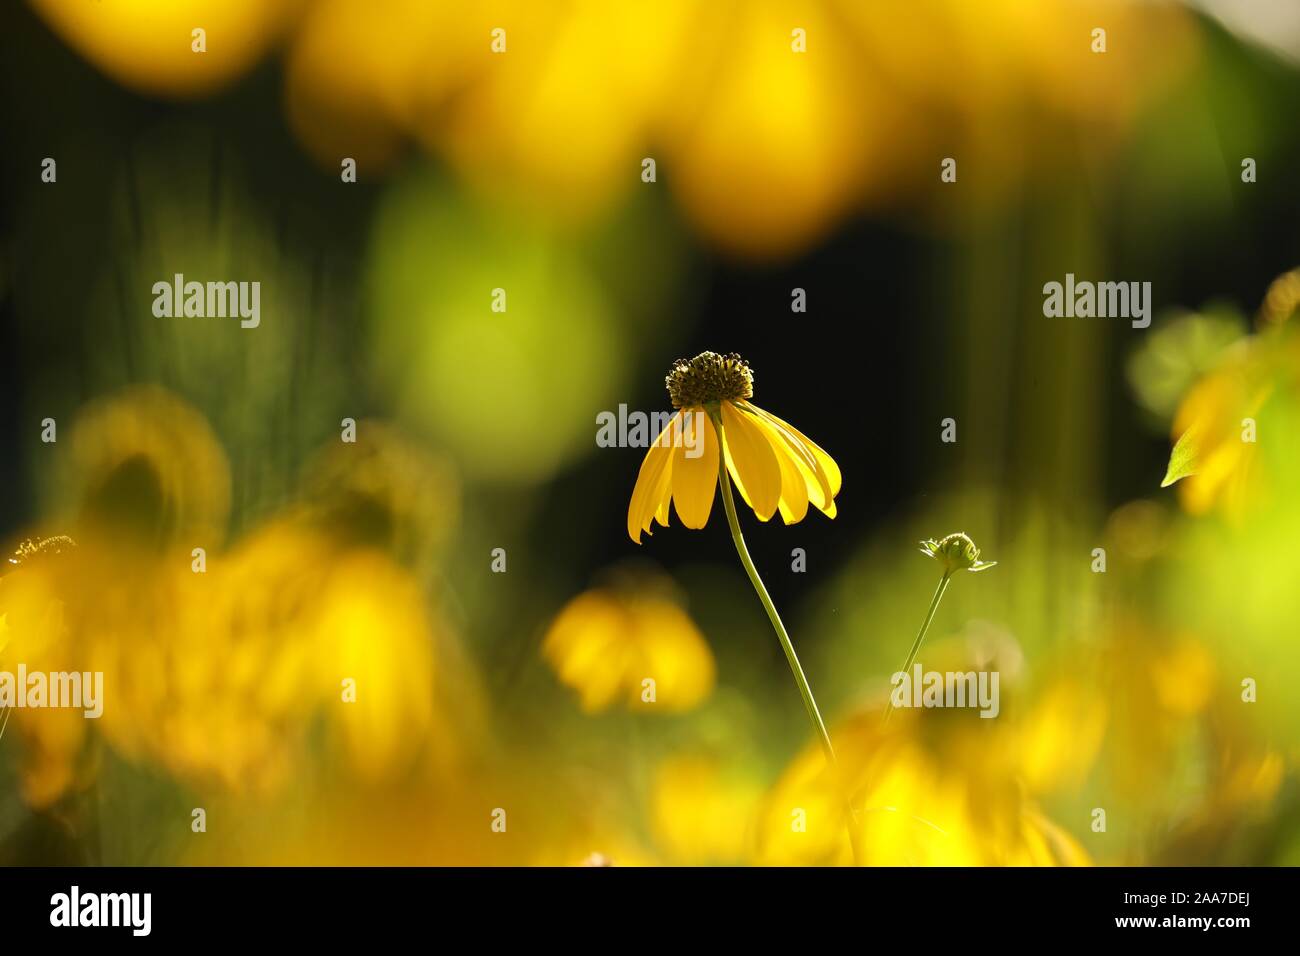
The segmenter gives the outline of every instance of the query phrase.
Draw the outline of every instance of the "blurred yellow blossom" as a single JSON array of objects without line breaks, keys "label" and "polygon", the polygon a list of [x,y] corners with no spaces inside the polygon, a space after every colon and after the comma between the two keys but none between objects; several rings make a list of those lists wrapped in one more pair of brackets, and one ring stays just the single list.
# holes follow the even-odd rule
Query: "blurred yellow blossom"
[{"label": "blurred yellow blossom", "polygon": [[[925,667],[937,671],[993,670],[1002,674],[1001,711],[997,720],[982,720],[977,709],[897,710],[894,722],[882,724],[880,711],[871,706],[845,717],[832,731],[843,779],[855,812],[865,865],[1084,865],[1090,858],[1077,841],[1045,813],[1039,801],[1046,794],[1086,773],[1097,753],[1105,718],[1095,699],[1067,680],[1050,682],[1032,705],[1025,708],[1017,678],[1019,648],[1009,640],[977,646],[950,639],[930,646]],[[795,757],[765,799],[760,823],[757,861],[764,864],[844,864],[850,861],[850,847],[844,833],[844,806],[816,747],[809,745]]]},{"label": "blurred yellow blossom", "polygon": [[[1003,745],[994,738],[978,746],[962,747],[960,739],[944,745],[927,737],[919,725],[924,719],[908,712],[883,731],[879,712],[872,708],[843,721],[834,732],[841,768],[852,786],[865,865],[1084,865],[1089,857],[1075,839],[1045,816],[1025,782],[1012,774],[986,772],[987,750]],[[851,849],[843,829],[843,810],[817,749],[808,747],[795,758],[766,799],[761,823],[758,862],[771,865],[848,864]],[[1016,755],[1000,754],[999,765]]]},{"label": "blurred yellow blossom", "polygon": [[666,759],[655,770],[652,793],[651,820],[658,843],[677,865],[704,865],[741,862],[750,856],[754,818],[763,790],[756,780],[730,768],[718,757],[683,753]]},{"label": "blurred yellow blossom", "polygon": [[[417,0],[390,0],[381,7],[344,0],[318,0],[293,36],[287,52],[285,98],[289,121],[302,143],[323,163],[335,170],[343,155],[357,160],[359,175],[368,176],[385,169],[397,155],[418,118],[418,105],[430,97],[447,95],[456,79],[470,69],[472,51],[465,31],[452,29],[474,15],[474,7]],[[487,24],[483,24],[479,36],[486,36]]]},{"label": "blurred yellow blossom", "polygon": [[1257,422],[1260,409],[1272,391],[1272,384],[1264,378],[1257,341],[1241,341],[1218,367],[1194,385],[1181,404],[1173,422],[1174,451],[1164,486],[1179,482],[1178,499],[1189,513],[1202,515],[1217,505],[1238,519],[1263,492],[1262,476],[1257,469],[1256,442],[1249,422]]},{"label": "blurred yellow blossom", "polygon": [[[347,0],[289,0],[103,4],[31,0],[58,34],[117,80],[143,92],[184,97],[209,92],[247,70],[280,35],[288,33],[285,100],[289,121],[306,147],[332,171],[347,156],[367,175],[385,170],[410,140],[447,159],[480,190],[540,208],[554,221],[585,220],[607,211],[641,184],[647,159],[701,233],[739,254],[771,258],[806,248],[859,206],[933,201],[918,168],[956,151],[981,172],[984,201],[994,201],[1036,158],[1023,144],[1047,122],[1088,128],[1092,142],[1112,141],[1131,126],[1140,107],[1180,75],[1196,53],[1191,17],[1177,7],[1092,0],[1088,3],[991,1],[975,9],[956,0],[862,4],[841,0],[757,1],[739,6],[641,0],[612,4],[574,0],[544,10],[522,0],[463,5],[397,0],[371,6]],[[1091,31],[1102,21],[1117,39],[1100,59],[1091,50]],[[206,53],[191,52],[191,31],[200,24],[208,31]],[[955,146],[935,141],[936,117],[956,136]]]},{"label": "blurred yellow blossom", "polygon": [[[1125,830],[1137,839],[1154,830],[1164,832],[1161,842],[1128,849],[1112,848],[1113,859],[1169,865],[1238,863],[1254,854],[1233,855],[1230,838],[1267,814],[1281,791],[1287,764],[1273,742],[1254,725],[1256,711],[1242,704],[1240,689],[1221,679],[1224,668],[1203,638],[1188,633],[1164,631],[1133,616],[1118,620],[1094,648],[1095,682],[1109,715],[1100,763],[1110,798],[1124,806],[1129,823]],[[1080,665],[1091,667],[1081,656]]]},{"label": "blurred yellow blossom", "polygon": [[1198,721],[1209,704],[1216,677],[1215,662],[1201,641],[1188,634],[1168,632],[1136,618],[1126,617],[1115,621],[1103,634],[1093,650],[1094,658],[1079,663],[1095,668],[1108,713],[1108,731],[1103,752],[1112,783],[1127,802],[1135,806],[1160,805],[1165,794],[1164,788],[1175,784],[1175,771],[1186,749],[1198,732]]},{"label": "blurred yellow blossom", "polygon": [[1190,387],[1176,412],[1172,426],[1173,449],[1162,487],[1177,483],[1180,502],[1189,513],[1199,516],[1217,508],[1236,523],[1267,504],[1279,490],[1278,482],[1297,467],[1289,445],[1272,441],[1264,451],[1260,444],[1284,432],[1300,406],[1300,332],[1294,322],[1286,321],[1295,310],[1295,275],[1288,272],[1271,285],[1259,314],[1260,331],[1237,341],[1211,370]]},{"label": "blurred yellow blossom", "polygon": [[[25,711],[14,720],[26,752],[23,792],[33,805],[49,805],[75,784],[91,732],[129,760],[157,764],[190,785],[257,794],[283,787],[309,755],[308,737],[320,721],[336,743],[335,753],[364,781],[406,772],[421,756],[431,767],[447,766],[482,726],[475,699],[477,681],[449,628],[435,617],[412,573],[375,545],[392,545],[392,539],[337,534],[339,521],[354,529],[386,508],[399,508],[402,474],[366,475],[368,456],[359,453],[355,475],[334,464],[340,496],[325,512],[306,510],[265,523],[223,550],[229,479],[224,455],[202,416],[169,392],[130,390],[94,404],[77,420],[72,438],[70,515],[79,545],[24,560],[0,580],[0,609],[13,636],[8,652],[39,669],[101,671],[107,700],[98,722],[54,710]],[[206,548],[201,565],[189,547],[197,541]],[[345,494],[347,487],[367,489],[371,496]],[[312,516],[329,519],[328,528],[312,524]]]},{"label": "blurred yellow blossom", "polygon": [[690,710],[707,697],[714,687],[715,665],[711,649],[690,617],[667,591],[663,582],[647,576],[640,585],[625,584],[588,590],[568,602],[550,623],[541,650],[561,682],[578,692],[581,709],[591,714],[618,704],[649,712],[678,712]]},{"label": "blurred yellow blossom", "polygon": [[[120,0],[86,3],[75,0],[29,0],[51,28],[76,50],[117,81],[142,93],[184,98],[212,93],[250,69],[263,55],[304,5],[306,0],[178,0]],[[194,30],[204,30],[201,51]]]},{"label": "blurred yellow blossom", "polygon": [[77,414],[71,438],[71,454],[65,462],[62,495],[66,517],[113,547],[133,547],[149,551],[162,547],[217,547],[225,538],[230,507],[230,469],[226,453],[205,418],[194,408],[164,388],[151,386],[132,386],[88,404]]},{"label": "blurred yellow blossom", "polygon": [[[378,11],[343,0],[325,0],[310,9],[290,45],[287,93],[291,121],[306,146],[333,170],[344,154],[382,172],[410,138],[445,158],[482,192],[540,208],[555,221],[584,220],[604,212],[643,183],[646,159],[701,233],[739,255],[784,256],[805,248],[866,202],[882,207],[931,201],[933,178],[916,173],[948,151],[966,155],[995,202],[1037,157],[1024,144],[1049,120],[1069,129],[1086,124],[1094,142],[1114,141],[1131,125],[1141,106],[1181,74],[1196,52],[1191,18],[1177,8],[1099,0],[1084,4],[995,1],[976,10],[953,0],[863,5],[843,0],[760,1],[738,6],[631,0],[615,5],[573,0],[543,12],[522,0],[463,6],[394,1]],[[1099,59],[1090,50],[1090,34],[1098,21],[1122,38]],[[935,140],[935,117],[956,134],[958,149]]]},{"label": "blurred yellow blossom", "polygon": [[1094,689],[1073,678],[1059,678],[1045,688],[1032,703],[1029,715],[1017,724],[1012,737],[1017,759],[1017,769],[1031,793],[1045,793],[1060,789],[1073,789],[1081,783],[1094,764],[1104,739],[1107,711],[1104,703],[1098,700]]}]

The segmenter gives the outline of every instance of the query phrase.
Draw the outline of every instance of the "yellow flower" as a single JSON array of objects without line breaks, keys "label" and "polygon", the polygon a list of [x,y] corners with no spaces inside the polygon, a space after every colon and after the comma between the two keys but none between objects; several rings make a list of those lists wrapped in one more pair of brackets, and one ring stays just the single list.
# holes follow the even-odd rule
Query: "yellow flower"
[{"label": "yellow flower", "polygon": [[[1075,838],[1046,815],[1038,800],[1042,794],[1082,775],[1095,754],[1100,732],[1086,696],[1052,692],[1047,707],[1034,707],[1030,718],[1047,720],[1046,730],[1022,719],[1010,721],[997,728],[984,728],[985,721],[949,714],[946,722],[919,719],[911,712],[886,729],[876,709],[862,709],[839,722],[834,733],[841,774],[852,798],[865,866],[1038,866],[1087,865],[1090,858]],[[756,827],[758,865],[847,865],[852,859],[844,831],[844,801],[816,744],[807,745],[790,763],[765,800]],[[1049,769],[1034,765],[1047,749],[1055,760]],[[1077,727],[1068,721],[1076,716],[1083,723]]]},{"label": "yellow flower", "polygon": [[692,708],[712,692],[716,668],[709,646],[689,616],[656,580],[640,576],[623,586],[597,588],[581,594],[566,605],[551,624],[541,650],[561,681],[578,692],[582,709],[589,713],[600,712],[622,698],[632,707],[654,711],[681,712]]},{"label": "yellow flower", "polygon": [[682,754],[669,757],[656,768],[651,795],[651,824],[657,842],[675,863],[682,865],[705,865],[742,862],[749,853],[753,820],[763,795],[761,787],[749,777],[731,771],[717,758],[700,754]]},{"label": "yellow flower", "polygon": [[[231,547],[223,547],[229,503],[229,470],[224,452],[203,415],[168,392],[150,386],[96,401],[72,430],[65,494],[74,537],[40,537],[0,564],[0,644],[34,671],[101,671],[109,696],[101,719],[88,721],[75,711],[36,709],[14,713],[10,731],[22,745],[21,793],[32,806],[46,807],[93,779],[101,742],[129,763],[156,766],[186,786],[265,796],[302,777],[309,760],[344,769],[367,786],[408,775],[416,769],[439,773],[457,767],[482,729],[476,676],[451,627],[429,605],[417,573],[395,561],[398,554],[421,557],[414,536],[433,529],[426,509],[413,507],[417,486],[438,499],[443,523],[452,501],[441,470],[379,423],[369,423],[351,464],[324,458],[309,502],[248,531]],[[191,544],[208,547],[205,573],[193,573]]]},{"label": "yellow flower", "polygon": [[[76,0],[32,0],[32,5],[54,33],[112,79],[141,93],[186,98],[214,93],[253,67],[296,16],[302,6],[301,0],[227,0],[221,3],[187,0],[160,3],[155,0],[127,0],[115,3],[81,3]],[[203,52],[196,50],[195,28],[205,30]]]},{"label": "yellow flower", "polygon": [[158,385],[136,385],[95,400],[79,412],[74,424],[66,473],[67,506],[76,513],[80,531],[119,551],[129,545],[138,556],[156,555],[157,549],[176,547],[187,553],[199,542],[211,550],[224,540],[229,518],[231,491],[230,465],[224,449],[204,414],[183,399]]},{"label": "yellow flower", "polygon": [[1225,348],[1216,366],[1198,380],[1184,396],[1172,423],[1173,448],[1162,487],[1178,484],[1179,499],[1186,513],[1199,516],[1217,509],[1237,525],[1270,504],[1287,499],[1279,491],[1286,487],[1295,462],[1285,442],[1266,449],[1259,435],[1284,433],[1300,402],[1300,334],[1292,317],[1300,300],[1300,269],[1280,275],[1270,286],[1257,318],[1260,331]]},{"label": "yellow flower", "polygon": [[668,526],[670,499],[685,527],[699,529],[707,524],[717,484],[720,454],[741,496],[761,520],[767,521],[779,510],[786,525],[803,520],[810,503],[833,519],[836,513],[834,499],[841,486],[841,473],[833,458],[794,427],[751,403],[753,374],[746,362],[737,355],[705,352],[690,360],[679,360],[665,379],[676,413],[657,438],[642,464],[628,509],[628,534],[639,544],[641,533],[650,533],[652,521]]}]

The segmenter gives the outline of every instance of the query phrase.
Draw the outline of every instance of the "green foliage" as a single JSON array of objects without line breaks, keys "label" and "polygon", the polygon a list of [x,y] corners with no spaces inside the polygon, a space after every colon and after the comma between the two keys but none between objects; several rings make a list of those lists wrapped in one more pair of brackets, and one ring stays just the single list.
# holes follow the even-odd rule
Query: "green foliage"
[{"label": "green foliage", "polygon": [[1167,487],[1186,477],[1196,474],[1199,464],[1200,445],[1196,428],[1194,426],[1187,429],[1178,440],[1171,454],[1166,474],[1161,484],[1162,488]]}]

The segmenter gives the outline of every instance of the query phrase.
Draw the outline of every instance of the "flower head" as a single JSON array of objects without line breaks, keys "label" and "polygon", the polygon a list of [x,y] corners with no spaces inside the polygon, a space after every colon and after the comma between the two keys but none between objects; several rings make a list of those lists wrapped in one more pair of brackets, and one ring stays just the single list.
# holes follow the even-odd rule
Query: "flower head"
[{"label": "flower head", "polygon": [[833,519],[836,513],[835,498],[841,486],[841,473],[834,459],[790,424],[751,404],[753,372],[740,355],[705,352],[690,360],[677,360],[665,380],[676,413],[654,442],[641,466],[628,510],[628,533],[637,544],[654,522],[668,526],[670,500],[686,528],[699,529],[707,524],[718,481],[720,457],[743,499],[764,522],[779,510],[786,525],[802,520],[811,504]]},{"label": "flower head", "polygon": [[690,360],[678,359],[666,377],[665,382],[674,408],[701,406],[717,403],[724,400],[735,401],[753,397],[753,374],[747,362],[734,352],[724,356],[707,350]]},{"label": "flower head", "polygon": [[969,536],[962,532],[958,532],[946,536],[939,540],[930,539],[920,542],[922,553],[934,558],[943,565],[946,573],[951,573],[958,570],[983,571],[995,566],[997,562],[986,562],[979,560],[980,550]]}]

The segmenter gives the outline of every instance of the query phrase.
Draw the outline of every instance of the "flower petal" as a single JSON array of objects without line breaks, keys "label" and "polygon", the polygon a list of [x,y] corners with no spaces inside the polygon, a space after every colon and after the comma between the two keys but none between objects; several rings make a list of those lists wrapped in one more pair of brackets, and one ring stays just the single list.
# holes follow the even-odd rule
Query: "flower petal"
[{"label": "flower petal", "polygon": [[761,521],[768,521],[775,512],[781,497],[782,476],[775,449],[770,442],[769,433],[760,428],[752,418],[736,410],[729,401],[722,401],[721,408],[727,468],[743,497]]},{"label": "flower petal", "polygon": [[669,508],[671,500],[672,482],[672,452],[674,429],[680,430],[680,420],[678,416],[674,416],[675,425],[672,421],[658,439],[667,452],[668,462],[651,493],[648,502],[648,508],[654,514],[646,513],[644,529],[649,534],[652,520],[657,520],[662,527],[669,526]]},{"label": "flower petal", "polygon": [[654,518],[662,527],[668,527],[670,518],[671,488],[671,465],[665,471],[665,475]]},{"label": "flower petal", "polygon": [[[665,500],[665,490],[670,482],[672,453],[671,448],[671,438],[675,423],[679,421],[681,415],[675,415],[650,447],[642,463],[629,505],[627,520],[628,533],[634,542],[639,544],[641,532],[649,532],[651,521],[660,510],[661,501]],[[661,524],[667,525],[667,520],[661,520]]]},{"label": "flower petal", "polygon": [[672,487],[672,498],[679,517],[687,528],[699,529],[704,527],[710,514],[717,482],[719,445],[715,428],[702,408],[684,409],[680,417],[682,424],[680,429],[674,432]]},{"label": "flower petal", "polygon": [[837,510],[833,499],[840,489],[841,479],[839,468],[829,455],[786,422],[747,401],[738,401],[737,405],[741,410],[761,419],[775,429],[793,455],[792,459],[806,483],[810,502],[831,517],[835,517]]},{"label": "flower petal", "polygon": [[766,418],[778,425],[800,442],[812,453],[820,469],[825,475],[829,483],[832,498],[838,495],[841,488],[842,478],[838,465],[828,453],[796,428],[773,414],[746,402],[761,416]]},{"label": "flower petal", "polygon": [[797,464],[794,453],[786,444],[776,427],[759,416],[752,416],[752,421],[766,434],[768,441],[775,453],[781,472],[781,493],[778,507],[785,524],[789,525],[803,520],[807,513],[809,505],[809,487]]}]

